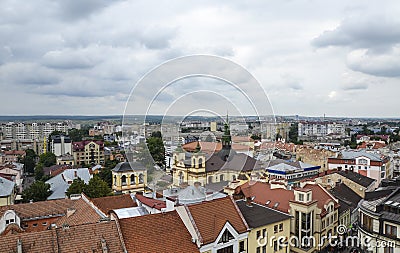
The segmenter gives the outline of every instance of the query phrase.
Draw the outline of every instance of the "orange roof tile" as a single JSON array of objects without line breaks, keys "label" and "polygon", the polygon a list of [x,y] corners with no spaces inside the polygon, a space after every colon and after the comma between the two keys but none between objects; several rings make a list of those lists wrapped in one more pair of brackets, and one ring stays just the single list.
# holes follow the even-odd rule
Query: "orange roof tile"
[{"label": "orange roof tile", "polygon": [[17,252],[17,242],[19,238],[22,243],[22,252],[38,253],[47,252],[102,252],[102,241],[105,242],[108,252],[124,252],[120,236],[119,235],[115,221],[108,222],[105,222],[93,224],[76,226],[66,229],[60,228],[32,233],[27,233],[11,234],[0,237],[1,252]]},{"label": "orange roof tile", "polygon": [[72,214],[68,215],[68,213],[66,209],[65,211],[65,215],[58,220],[57,219],[56,225],[60,227],[64,224],[68,224],[70,226],[74,226],[84,224],[94,223],[98,222],[102,218],[86,201],[81,198],[79,199],[74,201],[72,206],[68,207],[70,208]]},{"label": "orange roof tile", "polygon": [[171,212],[147,215],[119,220],[122,234],[125,242],[126,248],[128,252],[143,253],[166,252],[183,253],[199,252],[196,244],[192,243],[191,236],[176,211]]},{"label": "orange roof tile", "polygon": [[238,208],[231,197],[226,197],[218,199],[188,206],[188,209],[201,236],[203,244],[207,244],[215,241],[216,240],[224,225],[228,222],[233,226],[238,233],[243,233],[247,231],[248,227]]},{"label": "orange roof tile", "polygon": [[135,194],[136,199],[145,205],[146,205],[152,208],[156,208],[157,210],[161,210],[162,208],[166,208],[166,202],[164,202],[164,201],[152,198],[149,198],[137,193],[138,194]]},{"label": "orange roof tile", "polygon": [[[281,211],[289,214],[289,201],[294,200],[294,192],[292,191],[281,188],[271,189],[271,185],[267,183],[260,182],[247,182],[236,189],[235,192],[237,195],[241,191],[246,198],[250,197],[254,197],[253,201],[256,203],[267,206]],[[275,208],[274,207],[276,203],[280,204]]]},{"label": "orange roof tile", "polygon": [[109,196],[98,198],[91,199],[90,201],[105,214],[107,215],[111,210],[125,208],[131,207],[135,207],[137,206],[136,202],[134,202],[130,195],[131,194],[121,194],[123,195]]}]

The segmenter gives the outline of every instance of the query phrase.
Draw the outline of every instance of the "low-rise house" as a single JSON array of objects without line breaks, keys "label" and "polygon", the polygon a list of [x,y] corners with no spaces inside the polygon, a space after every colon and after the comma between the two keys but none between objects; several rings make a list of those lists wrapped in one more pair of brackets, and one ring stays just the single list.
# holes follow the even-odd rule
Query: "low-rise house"
[{"label": "low-rise house", "polygon": [[0,206],[12,205],[14,204],[15,196],[15,183],[5,178],[1,177],[0,178]]},{"label": "low-rise house", "polygon": [[[365,199],[359,203],[359,210],[360,214],[359,225],[359,229],[358,229],[360,241],[365,252],[373,252],[382,253],[391,252],[396,253],[400,252],[400,188],[395,188],[392,187],[388,188],[384,188],[374,192],[367,193]],[[363,242],[370,242],[367,244]]]},{"label": "low-rise house", "polygon": [[176,208],[178,213],[190,234],[193,241],[197,246],[201,252],[213,253],[230,252],[245,252],[249,230],[249,228],[244,218],[236,204],[231,197],[226,197],[214,200],[186,206],[180,206]]},{"label": "low-rise house", "polygon": [[70,226],[74,226],[82,224],[93,223],[99,222],[104,216],[97,212],[89,203],[88,199],[83,194],[71,199],[63,199],[21,204],[17,204],[0,207],[0,236],[14,231],[33,232],[38,232],[57,227],[61,227],[66,225]]},{"label": "low-rise house", "polygon": [[3,163],[14,163],[18,162],[25,157],[26,153],[25,151],[21,150],[13,150],[9,151],[4,151],[4,154]]},{"label": "low-rise house", "polygon": [[247,200],[238,200],[236,203],[240,211],[247,223],[250,229],[248,237],[248,242],[243,252],[290,252],[290,245],[286,241],[290,236],[290,228],[291,216],[282,212],[278,211],[256,203],[252,203],[251,199]]},{"label": "low-rise house", "polygon": [[0,166],[0,174],[1,174],[7,178],[9,178],[15,183],[18,192],[22,192],[23,174],[24,172],[23,167],[24,165],[20,163],[12,162],[13,163],[8,163]]},{"label": "low-rise house", "polygon": [[48,200],[57,199],[62,199],[66,197],[66,192],[71,184],[72,184],[74,179],[78,179],[79,178],[85,182],[87,185],[92,177],[92,176],[90,172],[90,169],[86,168],[79,168],[77,169],[67,169],[65,170],[61,173],[56,176],[53,177],[46,181],[46,183],[50,184],[50,189],[52,193],[48,198]]},{"label": "low-rise house", "polygon": [[121,162],[116,165],[112,170],[112,188],[114,192],[130,193],[137,192],[143,192],[147,184],[147,169],[144,165],[139,162]]}]

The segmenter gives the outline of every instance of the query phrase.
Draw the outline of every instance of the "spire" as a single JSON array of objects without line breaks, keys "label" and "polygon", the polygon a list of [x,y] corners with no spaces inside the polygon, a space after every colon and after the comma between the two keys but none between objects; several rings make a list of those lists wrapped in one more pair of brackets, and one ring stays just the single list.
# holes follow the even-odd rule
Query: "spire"
[{"label": "spire", "polygon": [[201,151],[201,146],[200,145],[199,138],[197,141],[197,145],[195,149],[196,154],[197,153]]},{"label": "spire", "polygon": [[228,122],[229,117],[227,113],[226,122],[224,125],[224,133],[222,137],[222,144],[223,148],[228,149],[232,148],[231,147],[231,138],[229,124],[229,120]]}]

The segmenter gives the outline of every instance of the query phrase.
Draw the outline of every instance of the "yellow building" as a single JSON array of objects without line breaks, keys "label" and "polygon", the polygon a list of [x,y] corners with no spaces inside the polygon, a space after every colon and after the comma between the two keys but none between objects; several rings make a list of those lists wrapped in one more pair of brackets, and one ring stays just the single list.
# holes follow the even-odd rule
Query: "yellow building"
[{"label": "yellow building", "polygon": [[104,145],[102,141],[97,141],[85,140],[87,141],[75,142],[73,144],[73,153],[76,165],[95,164],[104,164],[105,162],[104,151]]},{"label": "yellow building", "polygon": [[133,192],[140,192],[144,191],[147,184],[147,170],[145,166],[138,162],[131,162],[133,163],[126,162],[122,162],[118,164],[112,171],[112,188],[114,192],[130,193]]},{"label": "yellow building", "polygon": [[251,202],[251,201],[240,200],[235,202],[248,225],[250,229],[248,236],[247,243],[246,252],[256,253],[275,252],[281,252],[283,253],[290,252],[290,246],[287,239],[290,237],[290,226],[291,216],[282,212]]},{"label": "yellow building", "polygon": [[261,172],[263,170],[259,161],[243,153],[238,153],[231,148],[232,141],[228,124],[225,124],[225,131],[222,137],[222,149],[219,151],[211,155],[206,157],[205,153],[201,152],[200,144],[198,142],[196,149],[191,153],[186,152],[180,147],[174,151],[173,156],[172,174],[173,178],[173,185],[178,186],[185,184],[194,185],[194,183],[198,182],[204,185],[215,183],[235,181],[240,177],[246,175],[250,177],[251,173],[255,171]]}]

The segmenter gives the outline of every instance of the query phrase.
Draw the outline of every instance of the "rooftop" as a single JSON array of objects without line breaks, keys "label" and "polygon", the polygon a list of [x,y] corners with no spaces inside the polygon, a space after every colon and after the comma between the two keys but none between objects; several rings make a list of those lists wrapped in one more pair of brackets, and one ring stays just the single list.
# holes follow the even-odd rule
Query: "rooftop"
[{"label": "rooftop", "polygon": [[374,183],[376,180],[365,176],[355,172],[348,170],[344,171],[337,171],[338,174],[364,187],[367,187]]},{"label": "rooftop", "polygon": [[231,197],[226,197],[218,199],[188,206],[187,207],[200,234],[202,239],[202,244],[207,244],[215,241],[218,235],[228,221],[235,229],[238,233],[242,233],[246,232],[248,227],[237,206]]},{"label": "rooftop", "polygon": [[289,219],[292,217],[286,214],[264,206],[263,205],[255,204],[248,206],[244,200],[240,200],[235,202],[236,203],[245,219],[250,228],[256,228],[264,226],[285,220]]},{"label": "rooftop", "polygon": [[192,238],[182,221],[180,217],[176,211],[171,211],[171,212],[147,215],[119,220],[122,234],[125,242],[126,248],[128,252],[139,252],[143,253],[166,252],[182,253],[193,252],[199,252],[196,244],[192,242]]},{"label": "rooftop", "polygon": [[141,163],[136,161],[137,162],[122,162],[117,164],[112,170],[112,171],[117,172],[136,171],[141,171],[146,170],[146,167],[142,164]]},{"label": "rooftop", "polygon": [[6,197],[11,195],[14,189],[15,185],[15,183],[5,178],[1,177],[0,178],[0,197]]},{"label": "rooftop", "polygon": [[121,195],[109,196],[98,198],[94,198],[89,200],[106,215],[112,210],[117,209],[135,207],[137,206],[136,202],[133,200],[130,194],[123,194]]}]

